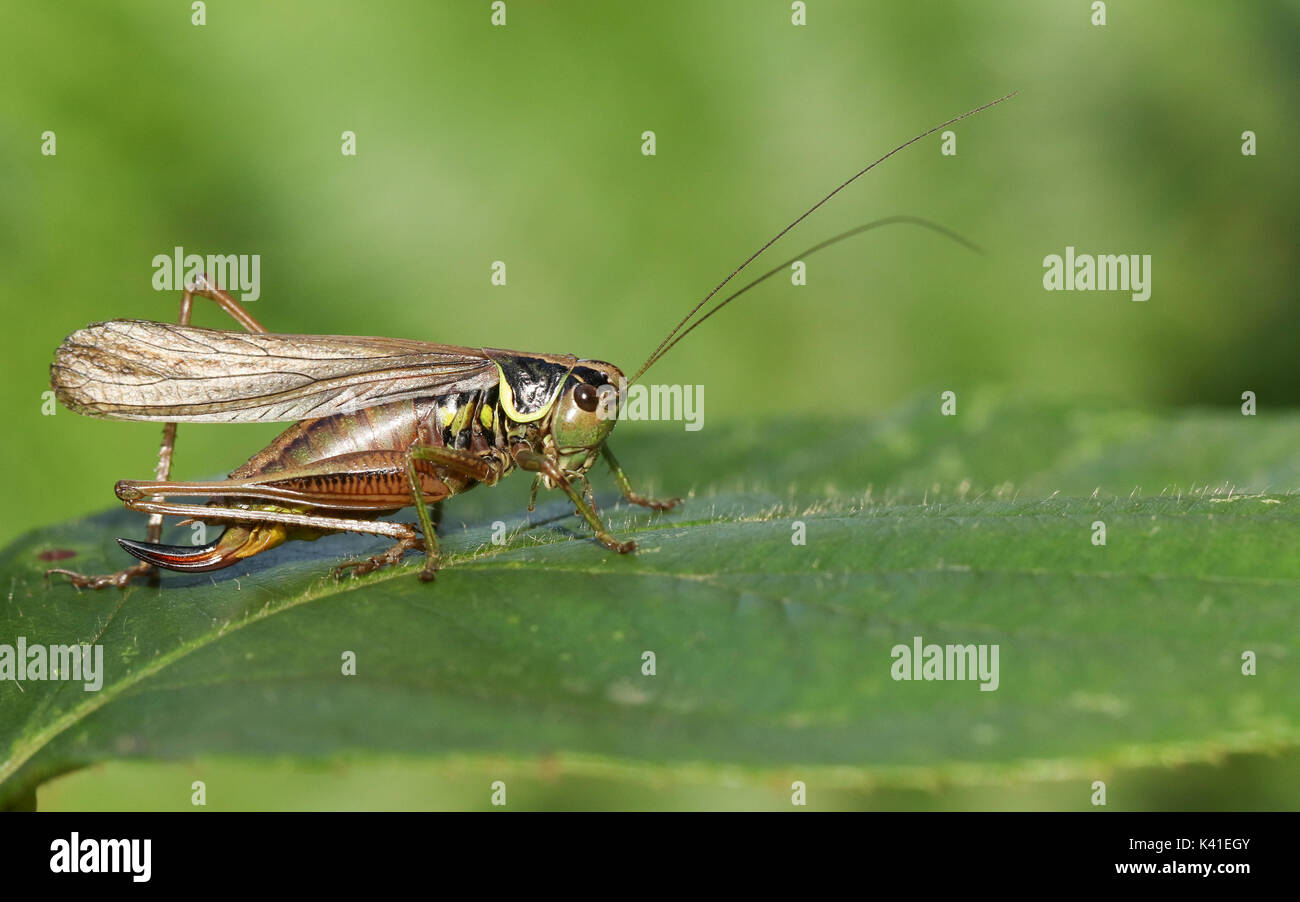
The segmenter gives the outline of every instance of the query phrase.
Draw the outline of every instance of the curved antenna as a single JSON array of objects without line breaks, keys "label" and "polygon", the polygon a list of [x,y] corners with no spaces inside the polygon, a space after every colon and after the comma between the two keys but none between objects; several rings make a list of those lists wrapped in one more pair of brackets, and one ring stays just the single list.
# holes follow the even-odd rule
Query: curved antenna
[{"label": "curved antenna", "polygon": [[869,222],[829,238],[811,247],[759,276],[713,306],[687,328],[666,344],[661,347],[628,384],[632,384],[679,342],[705,321],[732,301],[773,276],[785,270],[794,263],[830,246],[875,228],[896,224],[913,224],[936,232],[976,253],[983,254],[981,248],[958,233],[935,222],[918,217],[903,215],[898,215]]},{"label": "curved antenna", "polygon": [[1016,96],[1017,90],[950,119],[919,134],[891,150],[846,180],[780,231],[743,262],[704,297],[670,332],[628,383],[636,381],[693,316],[721,289],[774,243],[845,188],[872,169],[905,148],[946,127]]}]

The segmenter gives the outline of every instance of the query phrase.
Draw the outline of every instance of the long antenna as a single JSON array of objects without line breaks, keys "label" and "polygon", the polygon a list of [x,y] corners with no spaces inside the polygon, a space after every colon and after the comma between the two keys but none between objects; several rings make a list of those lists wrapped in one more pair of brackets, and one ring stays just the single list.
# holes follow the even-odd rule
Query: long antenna
[{"label": "long antenna", "polygon": [[744,261],[693,307],[665,338],[631,379],[628,384],[633,383],[662,355],[678,333],[704,305],[737,275],[778,240],[845,188],[875,167],[900,151],[932,134],[953,124],[1016,96],[1017,90],[950,119],[919,134],[888,152],[846,180],[780,231]]},{"label": "long antenna", "polygon": [[897,224],[912,224],[931,230],[956,242],[976,253],[984,253],[980,247],[954,231],[937,223],[919,217],[898,215],[869,222],[824,240],[767,271],[713,306],[698,319],[664,346],[638,373],[639,377],[678,343],[709,318],[729,303],[773,276],[785,270],[794,263],[830,246],[875,228]]}]

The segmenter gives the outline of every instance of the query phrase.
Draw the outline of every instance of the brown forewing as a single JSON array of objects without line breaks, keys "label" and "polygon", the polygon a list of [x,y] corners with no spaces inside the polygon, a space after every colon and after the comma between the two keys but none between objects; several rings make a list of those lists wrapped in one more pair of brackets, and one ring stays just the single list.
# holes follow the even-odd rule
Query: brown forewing
[{"label": "brown forewing", "polygon": [[234,332],[135,320],[117,320],[94,324],[71,334],[58,349],[51,370],[51,383],[59,400],[73,411],[91,416],[118,419],[184,422],[222,422],[291,421],[349,412],[391,401],[447,392],[490,388],[498,379],[495,365],[480,350],[391,338]]}]

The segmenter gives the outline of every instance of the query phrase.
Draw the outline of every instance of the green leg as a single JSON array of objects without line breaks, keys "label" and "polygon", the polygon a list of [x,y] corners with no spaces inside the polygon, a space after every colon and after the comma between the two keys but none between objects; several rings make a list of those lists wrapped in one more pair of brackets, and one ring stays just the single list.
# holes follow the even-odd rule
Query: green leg
[{"label": "green leg", "polygon": [[426,560],[420,574],[421,580],[428,581],[433,580],[439,563],[440,553],[436,535],[436,524],[441,521],[441,505],[434,515],[424,498],[415,464],[415,460],[424,460],[457,472],[484,483],[490,484],[496,481],[493,477],[496,471],[490,464],[466,452],[435,446],[419,445],[409,449],[407,457],[407,473],[425,545]]},{"label": "green leg", "polygon": [[681,498],[672,498],[665,501],[643,496],[635,492],[627,475],[612,453],[607,443],[602,445],[601,451],[607,462],[623,495],[629,502],[658,511],[666,511],[683,502]]},{"label": "green leg", "polygon": [[519,450],[514,452],[515,460],[522,469],[544,475],[561,488],[574,504],[577,511],[590,525],[599,541],[608,548],[619,553],[629,553],[637,547],[634,541],[619,541],[607,529],[594,509],[572,485],[554,461],[544,455],[528,450]]},{"label": "green leg", "polygon": [[420,580],[427,581],[434,579],[440,556],[435,527],[427,504],[424,498],[420,481],[415,466],[416,455],[412,452],[407,459],[407,471],[424,542],[425,562],[420,574]]}]

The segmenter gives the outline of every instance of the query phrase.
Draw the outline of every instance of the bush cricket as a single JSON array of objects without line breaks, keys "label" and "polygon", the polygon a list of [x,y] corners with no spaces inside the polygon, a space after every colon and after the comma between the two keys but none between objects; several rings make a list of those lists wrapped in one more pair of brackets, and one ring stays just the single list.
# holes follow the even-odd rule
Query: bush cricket
[{"label": "bush cricket", "polygon": [[[517,468],[534,474],[533,499],[540,487],[562,490],[605,548],[624,554],[637,547],[610,534],[597,511],[587,472],[603,455],[625,500],[660,512],[675,507],[681,499],[656,500],[637,493],[606,442],[616,422],[620,395],[689,332],[737,297],[813,252],[872,228],[900,221],[922,225],[969,244],[943,227],[910,216],[878,220],[828,239],[755,279],[690,321],[718,292],[775,242],[858,178],[912,143],[1016,95],[1012,93],[942,123],[903,143],[850,177],[765,243],[691,309],[628,381],[612,363],[563,355],[463,347],[389,338],[270,333],[226,292],[205,277],[183,291],[177,324],[120,319],[91,325],[65,338],[51,366],[51,383],[60,402],[76,413],[102,418],[164,422],[155,481],[118,481],[115,491],[126,507],[149,515],[146,541],[116,540],[141,562],[111,575],[91,576],[54,568],[80,588],[122,587],[161,568],[184,572],[218,570],[284,543],[343,531],[390,537],[394,544],[382,555],[341,564],[333,574],[360,574],[398,562],[412,548],[425,551],[421,579],[433,579],[439,559],[435,528],[442,501],[480,484],[491,486]],[[294,422],[290,428],[223,480],[203,482],[168,481],[178,422]],[[216,541],[197,547],[159,545],[164,515],[226,526]],[[195,297],[212,300],[246,331],[202,329],[189,324]],[[418,524],[403,524],[378,518],[414,505]],[[206,504],[172,502],[177,498],[207,498]]]}]

